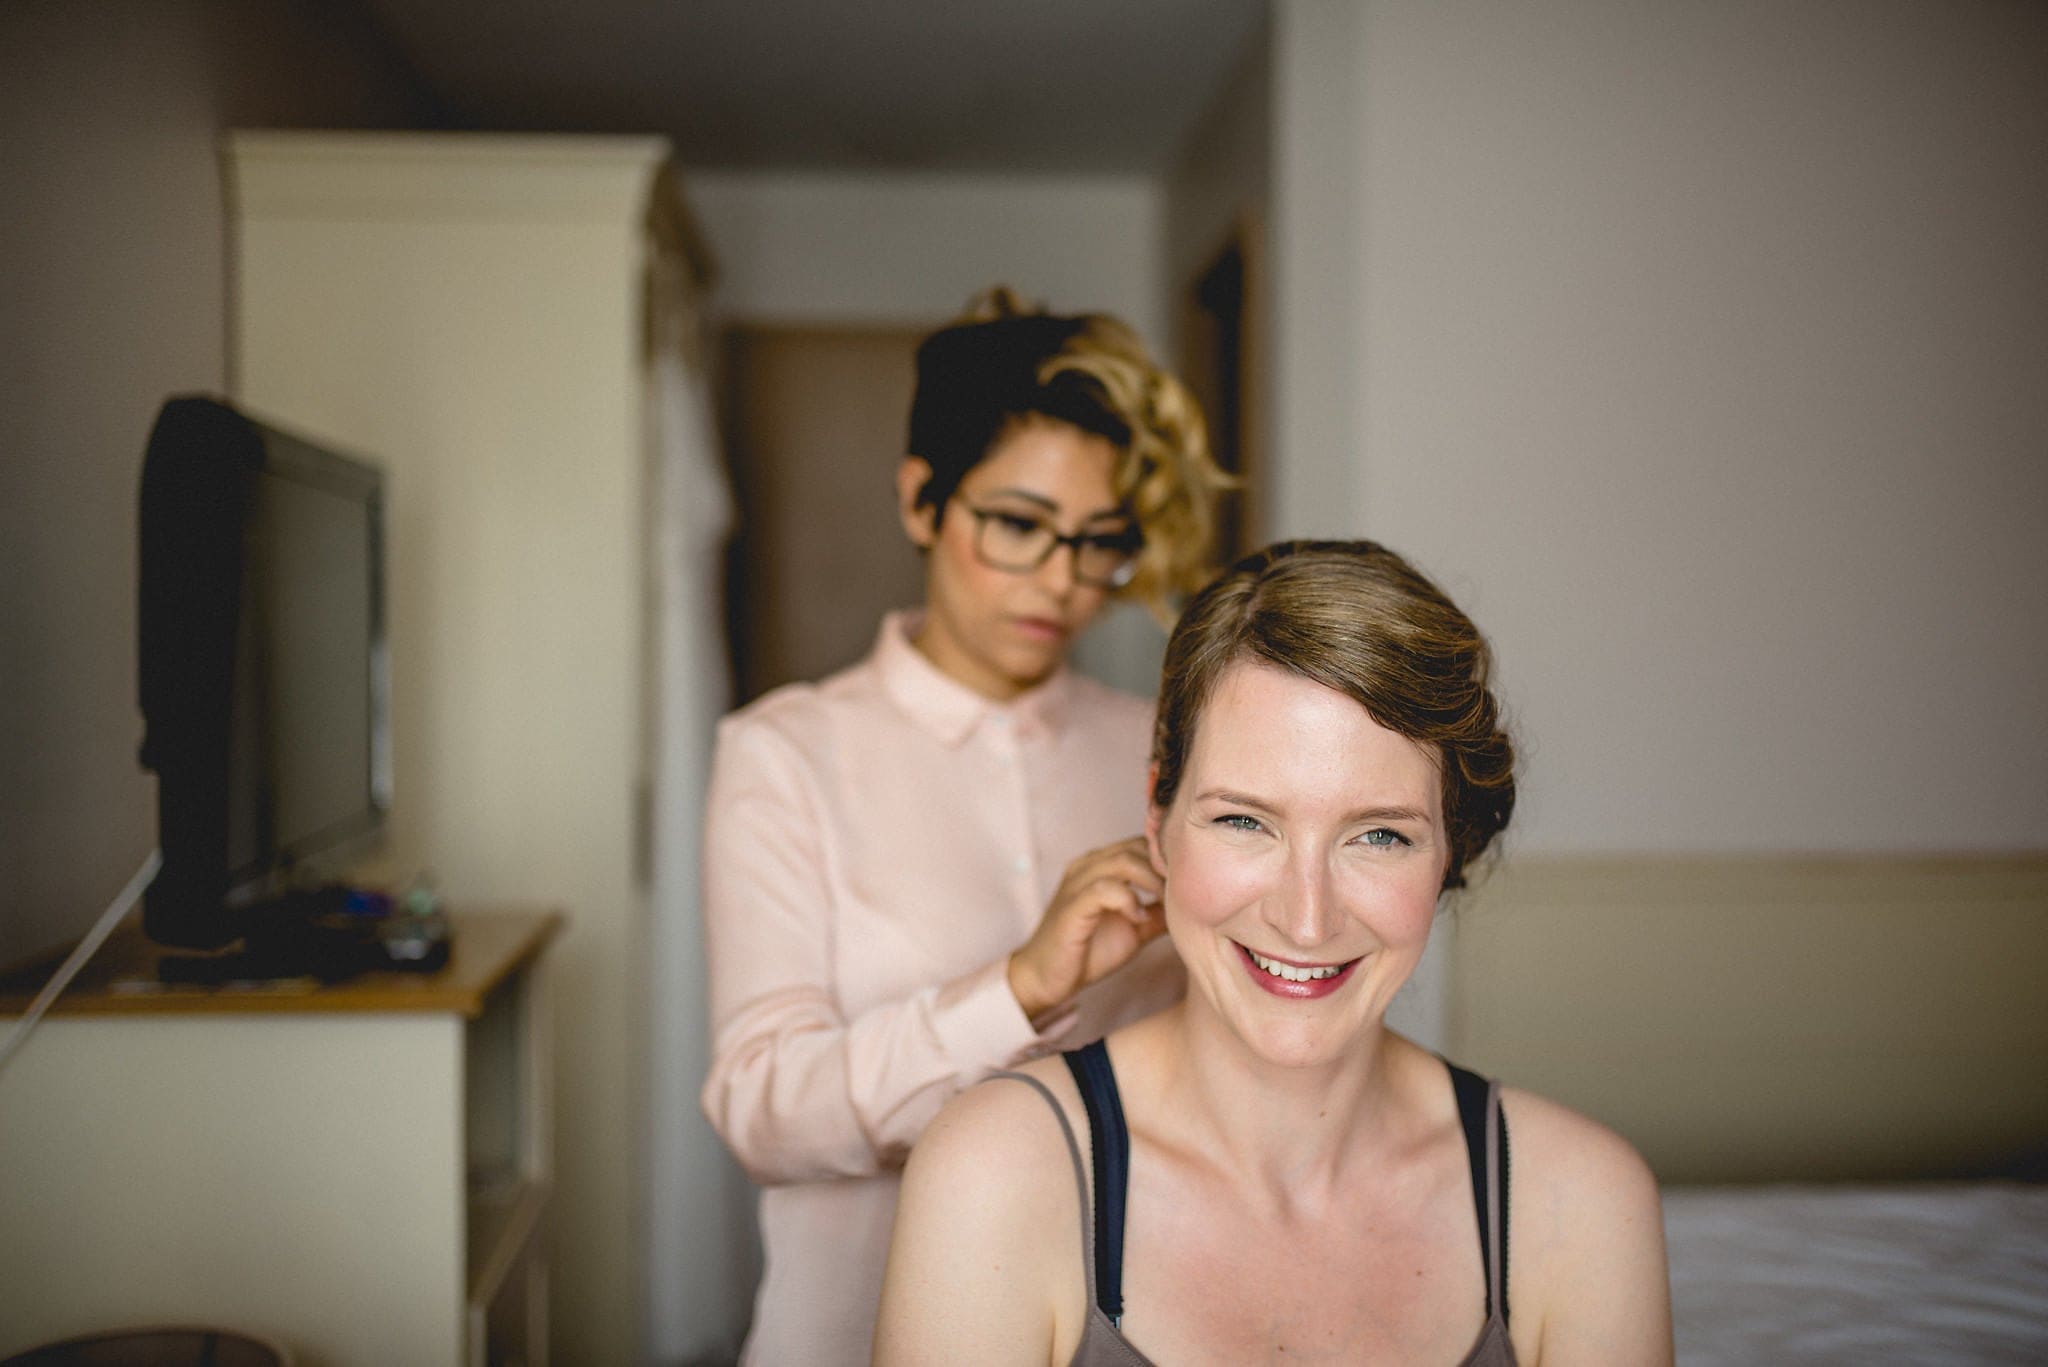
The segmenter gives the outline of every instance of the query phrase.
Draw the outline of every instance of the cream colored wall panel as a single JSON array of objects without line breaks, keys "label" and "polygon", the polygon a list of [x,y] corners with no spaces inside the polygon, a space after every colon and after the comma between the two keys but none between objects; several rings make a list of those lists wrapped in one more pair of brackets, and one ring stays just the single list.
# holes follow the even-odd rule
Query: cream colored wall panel
[{"label": "cream colored wall panel", "polygon": [[1454,917],[1452,1054],[1461,1061],[1580,1108],[1626,1133],[1668,1181],[1927,1176],[1992,1164],[2048,1143],[2048,1011],[2043,1010],[2039,976],[2048,959],[2048,857],[1939,859],[1751,858],[1517,858],[1476,891]]},{"label": "cream colored wall panel", "polygon": [[10,1065],[0,1123],[0,1173],[35,1175],[0,1185],[0,1351],[127,1324],[212,1322],[270,1335],[293,1346],[303,1367],[460,1361],[464,1259],[461,1189],[447,1178],[462,1165],[462,1023],[455,1017],[310,1014],[51,1017]]},{"label": "cream colored wall panel", "polygon": [[393,857],[401,865],[425,864],[477,893],[572,891],[548,885],[572,867],[602,895],[578,906],[617,906],[628,893],[626,836],[636,721],[638,431],[619,378],[630,371],[635,324],[621,255],[631,245],[615,232],[550,228],[507,243],[497,231],[250,224],[242,251],[249,298],[286,297],[286,307],[251,310],[241,336],[240,396],[255,409],[363,451],[391,473],[390,601],[397,759]]}]

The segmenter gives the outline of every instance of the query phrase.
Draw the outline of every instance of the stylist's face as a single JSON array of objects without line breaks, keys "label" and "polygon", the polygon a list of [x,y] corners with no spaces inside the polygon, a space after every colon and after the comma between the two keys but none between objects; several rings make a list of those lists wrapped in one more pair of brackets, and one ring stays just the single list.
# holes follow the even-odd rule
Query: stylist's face
[{"label": "stylist's face", "polygon": [[1447,863],[1438,770],[1429,750],[1379,724],[1350,697],[1276,667],[1242,661],[1226,670],[1200,717],[1180,787],[1169,809],[1153,809],[1147,824],[1153,860],[1165,879],[1164,903],[1169,931],[1188,970],[1190,1010],[1209,1012],[1261,1059],[1283,1066],[1306,1066],[1342,1060],[1378,1029],[1393,993],[1409,978],[1425,947]]},{"label": "stylist's face", "polygon": [[915,644],[945,673],[987,697],[1006,701],[1049,677],[1064,660],[1073,639],[1101,609],[1108,591],[1076,579],[1073,550],[1061,545],[1037,568],[1019,571],[990,564],[977,549],[978,523],[993,520],[987,534],[1015,539],[1033,524],[1061,534],[1115,534],[1130,525],[1112,487],[1117,450],[1110,442],[1062,422],[1038,418],[1013,426],[966,476],[940,518],[932,507],[917,508],[914,496],[931,472],[925,461],[907,457],[899,473],[899,503],[907,534],[927,549],[925,617]]}]

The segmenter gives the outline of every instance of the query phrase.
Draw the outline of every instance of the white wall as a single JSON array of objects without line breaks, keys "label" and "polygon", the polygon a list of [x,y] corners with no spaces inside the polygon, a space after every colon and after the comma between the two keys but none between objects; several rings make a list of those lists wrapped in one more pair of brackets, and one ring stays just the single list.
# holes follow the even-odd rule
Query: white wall
[{"label": "white wall", "polygon": [[[1347,0],[1280,0],[1274,7],[1268,62],[1270,141],[1268,159],[1271,374],[1264,532],[1268,540],[1308,537],[1354,538],[1371,534],[1363,493],[1365,448],[1358,394],[1367,319],[1363,218],[1366,188],[1356,171],[1363,134],[1358,66],[1364,11]],[[1429,1049],[1445,1048],[1452,1032],[1448,936],[1439,932],[1389,1011],[1389,1023]]]},{"label": "white wall", "polygon": [[[1265,540],[1264,486],[1266,463],[1272,447],[1271,423],[1273,306],[1269,261],[1272,214],[1273,67],[1270,25],[1262,24],[1250,37],[1226,81],[1180,145],[1163,181],[1162,248],[1167,300],[1176,330],[1171,359],[1189,365],[1197,340],[1205,350],[1215,339],[1196,302],[1196,288],[1227,246],[1238,250],[1242,291],[1235,415],[1207,411],[1213,446],[1226,447],[1219,426],[1234,415],[1238,445],[1235,468],[1246,480],[1226,510],[1236,518],[1238,537],[1247,548]],[[1193,376],[1199,392],[1203,377]]]},{"label": "white wall", "polygon": [[[1162,251],[1163,194],[1158,181],[1143,177],[981,176],[698,172],[685,172],[690,202],[718,263],[714,306],[722,318],[758,323],[939,326],[989,284],[1004,283],[1060,312],[1103,311],[1125,319],[1163,356],[1168,334]],[[1075,653],[1079,667],[1118,686],[1149,695],[1155,688],[1164,635],[1143,611],[1128,606],[1114,611],[1082,640]]]},{"label": "white wall", "polygon": [[1210,262],[1231,233],[1250,218],[1263,224],[1269,215],[1273,137],[1273,61],[1271,33],[1263,29],[1252,37],[1234,70],[1179,149],[1163,183],[1162,254],[1169,305]]},{"label": "white wall", "polygon": [[140,863],[155,837],[154,785],[135,760],[141,733],[135,686],[135,501],[142,453],[157,409],[168,394],[225,388],[224,220],[216,136],[227,123],[302,120],[340,127],[420,118],[424,101],[404,69],[338,14],[255,0],[120,1],[84,6],[55,0],[10,0],[0,7],[0,386],[0,717],[0,963],[79,936]]},{"label": "white wall", "polygon": [[1362,442],[1356,401],[1364,321],[1361,184],[1356,168],[1360,130],[1358,58],[1362,12],[1347,0],[1276,0],[1272,30],[1270,270],[1273,294],[1271,456],[1266,496],[1268,538],[1360,536],[1359,464]]},{"label": "white wall", "polygon": [[[1706,5],[1579,0],[1539,7],[1378,3],[1357,10],[1346,61],[1354,108],[1321,175],[1350,190],[1283,262],[1298,306],[1314,269],[1359,310],[1341,378],[1320,370],[1315,352],[1345,324],[1281,356],[1320,404],[1348,384],[1349,415],[1290,414],[1283,457],[1318,486],[1296,514],[1350,497],[1358,530],[1409,552],[1462,600],[1496,642],[1528,769],[1515,845],[1530,851],[1964,851],[2048,844],[2048,719],[2040,705],[2048,664],[2048,158],[2048,9],[1953,0],[1790,6],[1758,0]],[[1290,206],[1313,205],[1298,111],[1337,112],[1340,95],[1299,88],[1305,73],[1277,92]],[[1341,476],[1308,450],[1317,420],[1357,434],[1355,469]],[[1277,32],[1343,37],[1339,10],[1288,3]],[[1301,62],[1328,52],[1282,43]]]},{"label": "white wall", "polygon": [[973,294],[993,283],[1006,283],[1060,311],[1101,310],[1123,317],[1154,343],[1164,339],[1158,241],[1160,197],[1154,181],[1139,177],[981,176],[966,175],[746,173],[694,170],[684,173],[690,200],[717,258],[716,304],[723,315],[755,322],[939,324],[954,315]]}]

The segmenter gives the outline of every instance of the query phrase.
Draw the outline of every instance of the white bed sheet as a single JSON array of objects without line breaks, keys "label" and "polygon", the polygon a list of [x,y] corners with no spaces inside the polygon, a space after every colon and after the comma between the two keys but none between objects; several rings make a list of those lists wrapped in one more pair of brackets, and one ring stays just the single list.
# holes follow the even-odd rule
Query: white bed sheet
[{"label": "white bed sheet", "polygon": [[2048,1187],[2005,1182],[1860,1186],[1676,1187],[1664,1192],[1678,1363],[1683,1367],[1793,1367],[1804,1364],[2021,1365],[2048,1365]]}]

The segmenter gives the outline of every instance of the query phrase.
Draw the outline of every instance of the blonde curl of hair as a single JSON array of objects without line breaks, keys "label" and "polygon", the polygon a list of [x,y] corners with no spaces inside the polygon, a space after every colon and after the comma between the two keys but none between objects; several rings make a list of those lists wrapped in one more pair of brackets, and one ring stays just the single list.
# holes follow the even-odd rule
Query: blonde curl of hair
[{"label": "blonde curl of hair", "polygon": [[[1199,590],[1215,573],[1216,499],[1239,483],[1214,464],[1201,408],[1182,381],[1155,362],[1135,330],[1111,315],[1092,313],[1078,316],[1083,325],[1059,352],[1042,363],[1036,377],[1041,384],[1069,372],[1094,381],[1110,409],[1128,426],[1132,437],[1120,452],[1113,478],[1115,492],[1129,507],[1145,537],[1133,578],[1119,593],[1143,603],[1162,624],[1170,625],[1179,600]],[[1043,307],[1027,304],[1008,286],[995,286],[974,297],[957,322],[981,322],[1046,313]]]}]

